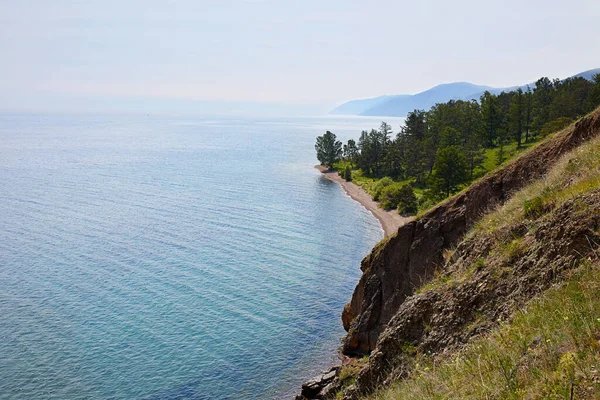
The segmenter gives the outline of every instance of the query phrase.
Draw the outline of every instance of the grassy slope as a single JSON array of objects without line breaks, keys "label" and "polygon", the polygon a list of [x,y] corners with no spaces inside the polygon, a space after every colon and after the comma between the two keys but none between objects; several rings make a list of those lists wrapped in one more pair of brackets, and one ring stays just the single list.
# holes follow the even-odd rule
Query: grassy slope
[{"label": "grassy slope", "polygon": [[564,285],[549,290],[526,309],[520,311],[510,323],[503,324],[491,334],[474,341],[458,354],[436,360],[425,355],[418,355],[414,360],[413,370],[409,379],[397,383],[390,388],[375,395],[374,399],[523,399],[570,399],[572,388],[576,398],[600,398],[600,295],[600,264],[596,262],[579,268]]},{"label": "grassy slope", "polygon": [[[512,322],[501,324],[499,328],[467,345],[459,354],[434,358],[425,354],[417,354],[412,363],[410,377],[374,395],[376,399],[464,399],[495,398],[509,399],[534,398],[571,398],[571,389],[575,398],[600,398],[600,264],[599,253],[595,260],[584,260],[582,265],[565,283],[546,292],[526,309],[518,311]],[[515,253],[511,248],[524,244],[508,241],[501,233],[517,225],[524,225],[533,230],[538,221],[538,216],[582,194],[588,193],[600,187],[600,140],[594,140],[566,155],[551,171],[546,178],[523,189],[504,205],[481,220],[467,235],[486,235],[497,239],[496,247],[500,253],[512,258]],[[451,290],[454,282],[468,279],[469,270],[439,276],[420,290]]]},{"label": "grassy slope", "polygon": [[[485,150],[483,164],[475,170],[474,174],[476,178],[482,177],[487,173],[496,169],[507,163],[523,152],[536,146],[553,135],[549,135],[541,140],[531,141],[527,143],[523,143],[519,149],[515,140],[505,146],[505,160],[501,165],[497,165],[497,155],[498,147]],[[361,169],[352,169],[352,181],[364,189],[373,197],[375,196],[374,188],[379,179],[363,175]],[[334,168],[339,171],[344,171],[349,162],[343,160],[336,163]],[[414,193],[419,200],[423,197],[425,189],[421,187],[413,187]],[[435,204],[429,202],[420,207],[420,212],[425,211]],[[414,178],[401,181],[396,182],[401,185],[414,183]],[[472,184],[468,183],[465,188]]]}]

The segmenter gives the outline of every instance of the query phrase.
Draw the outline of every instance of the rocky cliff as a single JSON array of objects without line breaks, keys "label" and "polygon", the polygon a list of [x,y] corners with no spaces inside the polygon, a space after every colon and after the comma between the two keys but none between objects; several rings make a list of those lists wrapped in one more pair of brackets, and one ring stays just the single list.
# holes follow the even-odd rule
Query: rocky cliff
[{"label": "rocky cliff", "polygon": [[433,209],[416,220],[401,227],[397,234],[376,246],[373,250],[361,263],[363,274],[353,294],[352,298],[343,311],[342,318],[343,324],[348,333],[343,343],[343,353],[349,355],[368,355],[375,347],[380,335],[405,299],[432,276],[433,272],[444,264],[443,252],[456,246],[465,233],[485,212],[504,202],[515,192],[545,174],[551,165],[572,149],[600,134],[600,109],[595,112],[511,162],[503,168],[478,181],[465,191]]},{"label": "rocky cliff", "polygon": [[[409,297],[399,308],[381,336],[366,366],[358,373],[355,384],[346,391],[345,398],[358,398],[386,383],[402,377],[403,359],[410,357],[416,352],[434,354],[450,350],[465,343],[477,334],[488,331],[497,321],[510,318],[511,313],[536,295],[541,293],[571,269],[577,267],[580,261],[595,256],[600,240],[600,189],[589,193],[579,195],[540,217],[492,234],[474,236],[462,242],[444,266],[450,271],[460,271],[461,279]],[[510,247],[499,249],[498,243],[508,243]]]},{"label": "rocky cliff", "polygon": [[[400,228],[396,234],[377,245],[361,264],[363,274],[342,315],[343,324],[348,333],[343,342],[342,352],[351,356],[371,355],[367,361],[354,366],[353,379],[347,380],[343,367],[336,367],[305,385],[303,395],[307,398],[332,398],[341,394],[347,399],[357,399],[386,384],[410,375],[410,359],[415,353],[435,355],[451,351],[466,343],[473,337],[492,328],[497,321],[510,318],[515,309],[542,292],[585,259],[598,258],[600,237],[600,108],[473,185],[468,189]],[[532,210],[523,211],[523,202],[528,200],[537,192]],[[588,146],[585,160],[579,159],[572,150]],[[584,173],[594,168],[591,178]],[[554,172],[552,179],[547,176],[552,167]],[[532,187],[538,191],[522,194]]]}]

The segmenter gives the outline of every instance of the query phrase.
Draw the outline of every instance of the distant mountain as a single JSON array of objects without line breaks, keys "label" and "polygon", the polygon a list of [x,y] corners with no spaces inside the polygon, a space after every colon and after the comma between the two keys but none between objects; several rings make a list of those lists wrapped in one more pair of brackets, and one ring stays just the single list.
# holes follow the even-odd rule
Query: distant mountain
[{"label": "distant mountain", "polygon": [[[515,90],[520,87],[525,90],[528,85],[533,88],[535,83],[504,88],[495,88],[487,86],[477,85],[466,82],[457,82],[455,83],[441,84],[423,92],[412,95],[396,95],[380,96],[374,98],[350,101],[339,106],[329,112],[330,115],[351,115],[374,116],[387,116],[404,117],[411,111],[415,109],[422,109],[427,110],[434,105],[438,103],[446,102],[450,100],[469,100],[474,99],[478,100],[485,91],[489,91],[493,94],[498,94],[504,91],[508,91]],[[594,75],[600,73],[600,68],[575,74],[571,77],[582,77],[586,79],[591,80]]]},{"label": "distant mountain", "polygon": [[385,95],[374,98],[354,100],[345,103],[335,108],[328,113],[334,115],[359,115],[364,111],[371,108],[375,107],[382,103],[392,100],[412,97],[412,95]]},{"label": "distant mountain", "polygon": [[600,74],[600,68],[596,68],[598,69],[594,69],[582,72],[578,74],[573,76],[574,77],[580,77],[584,78],[588,80],[592,80],[595,75]]},{"label": "distant mountain", "polygon": [[371,116],[406,116],[407,113],[415,109],[428,109],[434,104],[447,101],[453,99],[465,99],[474,93],[492,89],[491,87],[475,85],[470,83],[462,82],[454,83],[442,84],[423,92],[410,96],[405,96],[398,98],[393,98],[382,103],[366,109],[362,111],[360,115]]}]

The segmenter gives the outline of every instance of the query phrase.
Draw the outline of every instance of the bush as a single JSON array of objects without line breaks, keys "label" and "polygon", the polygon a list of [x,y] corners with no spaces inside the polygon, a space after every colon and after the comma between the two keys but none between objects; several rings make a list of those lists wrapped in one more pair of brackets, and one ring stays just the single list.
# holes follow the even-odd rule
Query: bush
[{"label": "bush", "polygon": [[417,213],[418,207],[417,199],[412,187],[408,185],[403,185],[400,189],[399,198],[397,206],[399,213],[403,215],[413,215]]},{"label": "bush", "polygon": [[375,201],[379,201],[381,195],[384,188],[393,184],[394,182],[391,178],[387,177],[384,177],[379,180],[374,184],[372,188],[373,193],[373,198]]},{"label": "bush", "polygon": [[351,169],[349,165],[347,165],[344,171],[344,173],[343,178],[348,182],[350,182],[352,179],[352,173]]},{"label": "bush", "polygon": [[565,128],[575,121],[570,118],[566,117],[562,117],[547,123],[540,129],[540,135],[543,137],[547,136],[547,135],[561,130]]},{"label": "bush", "polygon": [[419,203],[419,209],[422,211],[426,211],[435,206],[435,205],[439,203],[432,198],[426,193],[420,200]]},{"label": "bush", "polygon": [[412,214],[416,213],[417,209],[417,199],[410,185],[403,185],[396,183],[385,186],[382,190],[380,196],[380,202],[383,208],[387,210],[390,210],[398,208],[401,213]]},{"label": "bush", "polygon": [[523,205],[524,212],[524,216],[529,219],[534,218],[541,216],[544,212],[544,206],[542,198],[538,196],[532,199],[524,201],[524,207]]}]

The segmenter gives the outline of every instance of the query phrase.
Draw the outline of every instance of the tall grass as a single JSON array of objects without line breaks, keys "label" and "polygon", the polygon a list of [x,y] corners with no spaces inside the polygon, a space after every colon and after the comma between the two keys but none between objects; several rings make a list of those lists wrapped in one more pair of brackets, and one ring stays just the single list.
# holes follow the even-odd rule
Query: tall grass
[{"label": "tall grass", "polygon": [[560,205],[579,194],[600,188],[600,137],[583,145],[562,157],[560,161],[556,164],[544,178],[537,181],[518,192],[500,208],[483,217],[469,234],[491,233],[501,228],[511,226],[533,217],[537,217],[539,213]]},{"label": "tall grass", "polygon": [[422,354],[415,358],[411,376],[370,397],[377,400],[404,399],[562,399],[600,398],[600,277],[600,263],[596,260],[583,264],[563,285],[551,289],[524,309],[518,312],[512,322],[503,324],[491,334],[477,339],[467,346],[458,354],[438,359]]}]

